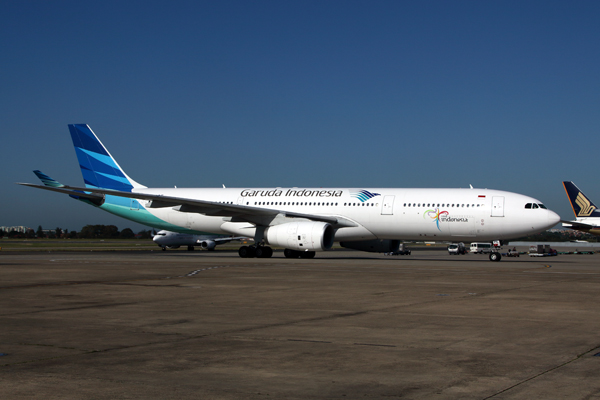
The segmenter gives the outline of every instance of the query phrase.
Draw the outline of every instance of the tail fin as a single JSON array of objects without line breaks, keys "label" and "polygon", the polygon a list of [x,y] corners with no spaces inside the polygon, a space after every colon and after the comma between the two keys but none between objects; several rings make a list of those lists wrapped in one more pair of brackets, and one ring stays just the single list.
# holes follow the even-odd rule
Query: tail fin
[{"label": "tail fin", "polygon": [[563,185],[569,198],[572,207],[576,217],[578,218],[583,217],[596,217],[600,218],[600,212],[590,199],[588,199],[584,194],[573,182],[569,181],[563,181]]},{"label": "tail fin", "polygon": [[130,191],[134,188],[146,187],[128,177],[87,124],[70,124],[69,128],[79,163],[86,187],[102,188],[123,191]]}]

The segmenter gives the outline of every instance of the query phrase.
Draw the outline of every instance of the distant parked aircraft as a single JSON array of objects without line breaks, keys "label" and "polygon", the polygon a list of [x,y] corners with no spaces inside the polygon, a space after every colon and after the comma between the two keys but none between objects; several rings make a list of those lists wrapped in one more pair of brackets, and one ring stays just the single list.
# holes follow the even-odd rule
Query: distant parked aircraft
[{"label": "distant parked aircraft", "polygon": [[226,243],[235,240],[249,239],[245,237],[225,237],[221,235],[201,235],[180,233],[161,230],[153,236],[153,241],[164,250],[168,248],[175,249],[186,245],[189,251],[193,251],[195,246],[199,246],[204,250],[214,250],[217,245]]}]

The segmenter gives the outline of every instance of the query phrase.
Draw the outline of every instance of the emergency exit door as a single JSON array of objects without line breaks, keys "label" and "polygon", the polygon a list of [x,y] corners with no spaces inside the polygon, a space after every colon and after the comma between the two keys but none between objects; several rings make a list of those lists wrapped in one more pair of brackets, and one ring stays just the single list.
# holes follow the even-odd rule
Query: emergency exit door
[{"label": "emergency exit door", "polygon": [[395,197],[396,196],[390,195],[386,195],[388,196],[384,196],[382,206],[381,214],[384,215],[393,215],[393,205]]},{"label": "emergency exit door", "polygon": [[492,199],[492,205],[491,216],[494,217],[504,217],[504,203],[505,197],[503,196],[493,196]]}]

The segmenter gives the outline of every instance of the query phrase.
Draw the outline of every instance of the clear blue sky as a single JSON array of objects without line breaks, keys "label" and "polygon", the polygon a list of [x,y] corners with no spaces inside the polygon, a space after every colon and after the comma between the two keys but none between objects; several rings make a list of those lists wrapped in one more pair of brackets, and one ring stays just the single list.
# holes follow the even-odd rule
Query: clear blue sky
[{"label": "clear blue sky", "polygon": [[566,218],[574,217],[560,181],[571,180],[600,204],[597,170],[600,118],[600,1],[295,1],[3,1],[0,16],[1,81],[0,102],[2,168],[0,174],[0,224],[76,230],[87,224],[113,224],[138,230],[139,226],[58,194],[17,186],[14,182],[38,182],[32,170],[39,169],[63,183],[79,185],[83,182],[67,128],[68,123],[88,123],[129,175],[146,186],[211,187],[301,186],[310,187],[488,187],[532,195]]}]

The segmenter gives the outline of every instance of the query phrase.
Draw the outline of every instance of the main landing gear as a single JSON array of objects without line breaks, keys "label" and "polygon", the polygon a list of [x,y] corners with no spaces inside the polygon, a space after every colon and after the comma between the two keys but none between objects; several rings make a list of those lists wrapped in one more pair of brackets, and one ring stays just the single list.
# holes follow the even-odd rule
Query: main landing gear
[{"label": "main landing gear", "polygon": [[272,248],[267,246],[258,245],[256,246],[244,246],[240,247],[238,253],[240,257],[245,258],[268,258],[272,257],[273,253]]},{"label": "main landing gear", "polygon": [[284,256],[287,258],[298,258],[311,259],[315,257],[316,253],[315,251],[300,251],[288,249],[284,249]]},{"label": "main landing gear", "polygon": [[496,262],[501,260],[501,254],[498,252],[492,252],[491,254],[490,252],[489,259],[491,261],[496,261]]}]

